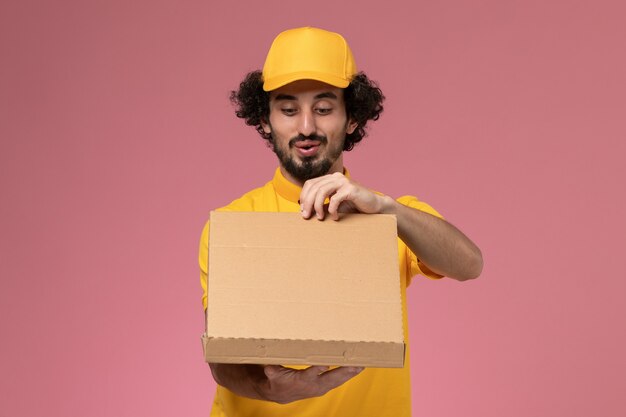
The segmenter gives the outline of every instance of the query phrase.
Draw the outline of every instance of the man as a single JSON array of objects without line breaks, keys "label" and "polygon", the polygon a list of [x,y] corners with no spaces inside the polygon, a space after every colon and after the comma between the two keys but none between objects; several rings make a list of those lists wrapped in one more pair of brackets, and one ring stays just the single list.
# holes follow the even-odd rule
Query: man
[{"label": "man", "polygon": [[[279,165],[272,180],[265,185],[246,194],[222,209],[234,211],[260,211],[301,212],[303,219],[339,219],[339,212],[386,213],[397,215],[399,242],[399,259],[404,317],[406,330],[406,287],[413,275],[420,274],[433,278],[449,277],[459,280],[475,279],[482,271],[482,256],[479,249],[455,227],[445,221],[428,205],[408,195],[397,199],[372,191],[353,181],[343,164],[343,152],[348,151],[364,137],[367,120],[377,120],[382,110],[383,96],[379,88],[362,72],[358,72],[350,49],[342,35],[308,27],[285,31],[277,36],[270,49],[263,70],[250,73],[230,97],[237,108],[237,116],[256,128],[278,157]],[[409,355],[403,369],[341,367],[332,369],[316,366],[301,369],[273,366],[226,364],[209,364],[218,386],[211,416],[410,416]],[[204,291],[203,303],[206,310],[206,284],[208,237],[208,222],[201,237],[200,254],[201,280]]]}]

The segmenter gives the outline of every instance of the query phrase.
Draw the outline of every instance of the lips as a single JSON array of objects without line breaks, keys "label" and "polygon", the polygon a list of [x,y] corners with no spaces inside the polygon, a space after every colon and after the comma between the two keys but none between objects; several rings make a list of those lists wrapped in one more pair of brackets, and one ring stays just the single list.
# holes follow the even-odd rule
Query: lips
[{"label": "lips", "polygon": [[304,141],[299,141],[294,144],[297,152],[302,156],[306,157],[310,157],[316,155],[320,147],[321,141],[311,140],[302,140]]}]

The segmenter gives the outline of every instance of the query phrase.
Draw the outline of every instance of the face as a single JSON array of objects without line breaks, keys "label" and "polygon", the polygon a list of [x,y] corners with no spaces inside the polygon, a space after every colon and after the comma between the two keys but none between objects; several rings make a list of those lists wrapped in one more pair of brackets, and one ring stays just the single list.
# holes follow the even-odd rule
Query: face
[{"label": "face", "polygon": [[330,173],[343,171],[342,153],[346,134],[353,132],[356,126],[346,115],[343,90],[318,81],[302,80],[289,84],[271,92],[269,105],[270,109],[269,120],[262,124],[264,130],[271,135],[272,147],[278,158],[284,175],[293,182],[301,184],[309,179]]}]

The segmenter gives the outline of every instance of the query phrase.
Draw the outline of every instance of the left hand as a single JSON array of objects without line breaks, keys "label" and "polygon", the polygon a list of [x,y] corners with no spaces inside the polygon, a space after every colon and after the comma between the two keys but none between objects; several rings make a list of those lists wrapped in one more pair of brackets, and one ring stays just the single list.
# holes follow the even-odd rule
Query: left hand
[{"label": "left hand", "polygon": [[319,220],[323,220],[325,216],[325,201],[328,197],[328,214],[334,220],[338,220],[340,212],[344,213],[349,212],[358,212],[371,214],[382,212],[385,202],[385,196],[379,195],[364,187],[350,180],[340,173],[334,173],[309,180],[305,182],[300,195],[300,200],[302,216],[306,219],[311,218],[314,213]]}]

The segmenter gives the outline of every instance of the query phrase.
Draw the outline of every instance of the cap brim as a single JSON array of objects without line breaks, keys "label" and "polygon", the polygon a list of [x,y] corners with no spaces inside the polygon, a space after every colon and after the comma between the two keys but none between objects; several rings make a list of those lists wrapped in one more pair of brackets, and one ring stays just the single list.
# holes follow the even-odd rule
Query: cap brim
[{"label": "cap brim", "polygon": [[263,88],[264,91],[271,91],[293,82],[303,80],[315,80],[340,88],[345,88],[350,84],[350,80],[326,74],[313,72],[299,72],[297,73],[285,74],[280,76],[272,77],[264,81]]}]

